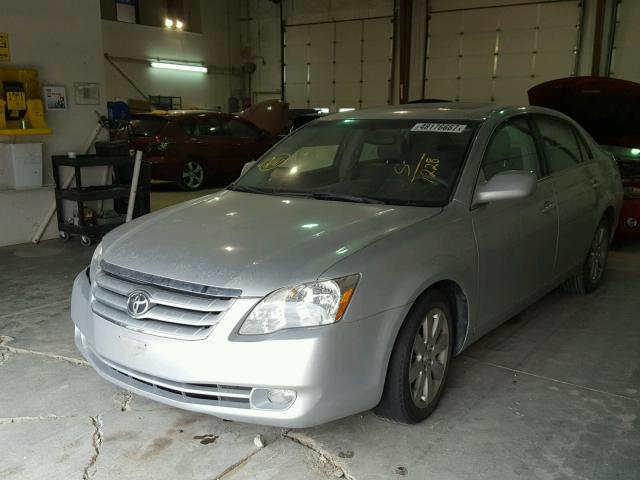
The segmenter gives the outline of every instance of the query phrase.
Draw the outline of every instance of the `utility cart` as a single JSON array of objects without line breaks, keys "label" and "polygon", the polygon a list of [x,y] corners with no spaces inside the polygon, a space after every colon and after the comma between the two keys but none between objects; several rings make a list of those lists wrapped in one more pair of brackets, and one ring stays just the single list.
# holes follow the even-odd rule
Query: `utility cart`
[{"label": "utility cart", "polygon": [[[126,212],[131,185],[131,173],[124,180],[122,172],[133,172],[134,157],[128,156],[79,155],[72,157],[59,155],[52,157],[53,175],[56,186],[55,195],[59,235],[62,240],[68,240],[71,235],[80,235],[82,245],[87,246],[91,245],[94,239],[103,235],[125,222]],[[93,186],[82,186],[82,172],[83,168],[99,166],[110,167],[114,175],[114,183],[109,185]],[[141,171],[135,202],[136,206],[135,213],[139,216],[149,212],[149,169],[144,167]],[[75,170],[75,182],[70,188],[62,189],[59,169],[64,166],[71,167]],[[95,212],[86,206],[86,202],[110,200],[114,200],[114,208],[108,216],[106,212]],[[77,207],[77,212],[72,219],[65,219],[63,204],[65,200],[75,202]]]}]

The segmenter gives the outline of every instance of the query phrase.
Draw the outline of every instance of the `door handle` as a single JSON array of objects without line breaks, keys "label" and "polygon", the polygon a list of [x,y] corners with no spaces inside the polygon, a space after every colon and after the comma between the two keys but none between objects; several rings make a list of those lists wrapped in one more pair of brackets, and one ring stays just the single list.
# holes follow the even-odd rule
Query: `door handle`
[{"label": "door handle", "polygon": [[550,201],[546,201],[543,206],[542,210],[540,211],[544,214],[549,213],[554,207],[554,203]]}]

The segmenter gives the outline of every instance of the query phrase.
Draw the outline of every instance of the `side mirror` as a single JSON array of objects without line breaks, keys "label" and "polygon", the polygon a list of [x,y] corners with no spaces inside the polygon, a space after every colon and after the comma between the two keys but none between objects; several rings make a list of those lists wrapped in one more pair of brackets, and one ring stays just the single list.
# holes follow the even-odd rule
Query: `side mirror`
[{"label": "side mirror", "polygon": [[537,178],[533,173],[522,171],[505,171],[497,174],[487,182],[477,186],[473,203],[475,205],[487,203],[495,201],[525,198],[530,196],[535,192],[537,184]]},{"label": "side mirror", "polygon": [[256,161],[250,161],[246,163],[245,163],[242,168],[241,173],[239,177],[241,177],[250,169],[255,165]]}]

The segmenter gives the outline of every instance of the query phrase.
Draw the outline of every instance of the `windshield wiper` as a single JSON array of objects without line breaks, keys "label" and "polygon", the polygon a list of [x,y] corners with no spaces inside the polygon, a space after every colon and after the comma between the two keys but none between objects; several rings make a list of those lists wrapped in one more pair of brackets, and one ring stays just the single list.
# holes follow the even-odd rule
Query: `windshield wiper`
[{"label": "windshield wiper", "polygon": [[352,202],[358,203],[381,204],[387,203],[381,200],[369,197],[363,196],[358,196],[347,194],[335,192],[312,192],[311,195],[313,198],[321,200],[330,200]]}]

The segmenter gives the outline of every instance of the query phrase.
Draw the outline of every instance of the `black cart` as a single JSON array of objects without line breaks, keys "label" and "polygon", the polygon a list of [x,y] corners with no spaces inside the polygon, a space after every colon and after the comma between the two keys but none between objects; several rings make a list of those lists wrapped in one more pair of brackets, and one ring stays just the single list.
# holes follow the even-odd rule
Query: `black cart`
[{"label": "black cart", "polygon": [[[55,194],[59,235],[62,240],[68,240],[71,235],[80,235],[82,245],[87,246],[91,245],[94,239],[103,235],[125,222],[131,183],[134,161],[134,156],[79,155],[74,158],[66,156],[52,156],[53,175],[56,186]],[[140,216],[149,212],[150,173],[149,164],[142,162],[135,204],[134,217]],[[114,184],[99,186],[82,186],[82,168],[96,166],[111,166]],[[114,199],[114,210],[116,214],[107,218],[87,218],[85,210],[85,202]],[[62,188],[59,170],[63,166],[73,167],[75,171],[75,184],[66,189]],[[75,202],[77,206],[77,217],[71,222],[65,220],[63,206],[65,200]]]}]

